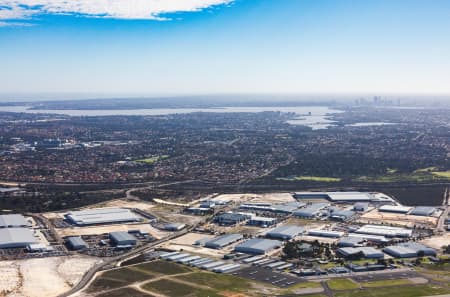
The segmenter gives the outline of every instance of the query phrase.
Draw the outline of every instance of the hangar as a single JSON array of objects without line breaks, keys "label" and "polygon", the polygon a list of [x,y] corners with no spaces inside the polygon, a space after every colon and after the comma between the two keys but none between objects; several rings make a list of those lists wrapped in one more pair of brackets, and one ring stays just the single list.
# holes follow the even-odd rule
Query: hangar
[{"label": "hangar", "polygon": [[0,228],[0,248],[16,248],[25,247],[31,244],[38,243],[38,241],[32,232],[32,231],[27,228],[17,228]]},{"label": "hangar", "polygon": [[280,241],[276,240],[262,239],[258,238],[254,238],[246,241],[236,246],[234,250],[237,252],[239,252],[251,254],[264,254],[270,251],[278,248],[281,247],[282,243]]},{"label": "hangar", "polygon": [[77,211],[73,211],[66,214],[67,219],[74,224],[82,226],[84,225],[88,225],[105,224],[114,223],[135,222],[143,220],[128,209],[120,208],[98,208],[96,209],[92,209]]}]

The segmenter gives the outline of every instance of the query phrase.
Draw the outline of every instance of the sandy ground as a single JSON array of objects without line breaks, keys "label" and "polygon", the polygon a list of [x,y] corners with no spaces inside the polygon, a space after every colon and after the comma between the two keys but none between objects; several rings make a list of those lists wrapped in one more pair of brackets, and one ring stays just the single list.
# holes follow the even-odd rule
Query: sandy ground
[{"label": "sandy ground", "polygon": [[111,225],[95,226],[75,227],[55,229],[60,237],[70,236],[91,235],[98,235],[118,231],[139,230],[144,231],[150,233],[154,237],[158,239],[168,235],[168,232],[162,231],[153,227],[147,223],[142,224],[123,224]]},{"label": "sandy ground", "polygon": [[384,212],[379,212],[375,209],[366,213],[362,215],[360,221],[365,223],[368,222],[379,222],[381,221],[385,223],[390,223],[403,226],[412,228],[415,225],[425,225],[435,227],[438,221],[438,218],[434,217],[419,216],[400,214]]},{"label": "sandy ground", "polygon": [[250,193],[246,194],[223,194],[216,197],[211,200],[219,200],[232,201],[241,203],[246,202],[254,202],[277,203],[282,203],[296,201],[290,193],[277,193],[257,194],[253,194]]},{"label": "sandy ground", "polygon": [[196,254],[203,255],[208,257],[212,257],[221,258],[230,252],[229,250],[220,250],[212,249],[201,247],[189,245],[186,245],[169,243],[167,244],[161,245],[160,247],[171,250],[176,251],[181,251]]},{"label": "sandy ground", "polygon": [[14,297],[49,297],[56,296],[70,289],[74,284],[78,282],[87,270],[100,260],[82,256],[70,256],[68,257],[61,257],[43,258],[0,262],[0,288],[1,296]]},{"label": "sandy ground", "polygon": [[430,238],[425,239],[420,242],[424,244],[425,245],[436,249],[440,249],[443,247],[441,246],[449,245],[450,243],[450,233],[447,233],[441,236],[434,236]]},{"label": "sandy ground", "polygon": [[197,233],[189,233],[179,237],[172,240],[171,239],[171,243],[175,244],[186,245],[192,245],[198,240],[206,238],[214,238],[214,236],[212,235]]},{"label": "sandy ground", "polygon": [[154,209],[155,205],[149,202],[141,201],[129,201],[125,199],[115,199],[117,200],[112,200],[105,202],[100,203],[95,205],[96,206],[90,206],[89,208],[98,207],[100,208],[105,207],[109,207],[128,208],[136,208],[145,211],[150,211],[153,207]]}]

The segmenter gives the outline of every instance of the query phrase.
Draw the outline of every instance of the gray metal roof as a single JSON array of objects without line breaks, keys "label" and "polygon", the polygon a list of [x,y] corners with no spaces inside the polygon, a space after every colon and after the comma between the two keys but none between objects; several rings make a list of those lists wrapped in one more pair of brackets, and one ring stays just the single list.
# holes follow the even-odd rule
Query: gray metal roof
[{"label": "gray metal roof", "polygon": [[84,247],[88,247],[88,245],[81,237],[77,236],[75,236],[67,238],[67,240],[71,246],[75,247],[79,247],[83,246]]},{"label": "gray metal roof", "polygon": [[436,208],[434,207],[423,206],[419,206],[417,207],[416,207],[408,214],[412,215],[425,216],[429,216],[433,214],[436,210]]},{"label": "gray metal roof", "polygon": [[30,229],[26,228],[0,228],[0,248],[19,247],[24,247],[29,244],[33,243],[37,243],[39,241],[35,237]]},{"label": "gray metal roof", "polygon": [[74,211],[67,213],[66,217],[74,223],[80,225],[86,225],[108,223],[137,221],[139,221],[142,219],[136,215],[128,209],[120,208],[99,208],[97,209],[93,209],[78,211]]},{"label": "gray metal roof", "polygon": [[8,214],[6,215],[0,215],[0,228],[17,227],[28,226],[28,222],[26,221],[25,217],[19,214]]},{"label": "gray metal roof", "polygon": [[114,240],[118,242],[125,241],[136,241],[136,238],[132,235],[127,232],[121,231],[116,231],[118,232],[113,232],[109,233],[110,237]]},{"label": "gray metal roof", "polygon": [[304,208],[298,210],[294,212],[294,215],[299,216],[312,216],[316,214],[317,212],[326,207],[330,204],[326,203],[315,203],[310,205],[309,205]]},{"label": "gray metal roof", "polygon": [[409,249],[413,250],[418,253],[421,251],[422,251],[426,254],[424,255],[434,255],[436,254],[436,250],[432,248],[426,246],[417,242],[406,242],[404,243],[399,243],[398,246],[405,247]]},{"label": "gray metal roof", "polygon": [[339,240],[338,245],[338,246],[343,247],[352,247],[357,245],[363,242],[364,240],[363,238],[357,237],[343,237]]},{"label": "gray metal roof", "polygon": [[276,240],[262,239],[258,238],[254,238],[246,241],[240,244],[235,247],[235,251],[241,252],[260,253],[264,253],[273,249],[280,247],[282,244],[280,241]]},{"label": "gray metal roof", "polygon": [[206,242],[205,242],[204,246],[208,247],[217,248],[223,247],[239,240],[243,238],[244,237],[240,234],[225,234],[227,235],[220,236]]},{"label": "gray metal roof", "polygon": [[304,232],[304,228],[299,226],[293,225],[285,225],[276,228],[266,233],[268,234],[265,234],[269,237],[286,239],[290,239]]}]

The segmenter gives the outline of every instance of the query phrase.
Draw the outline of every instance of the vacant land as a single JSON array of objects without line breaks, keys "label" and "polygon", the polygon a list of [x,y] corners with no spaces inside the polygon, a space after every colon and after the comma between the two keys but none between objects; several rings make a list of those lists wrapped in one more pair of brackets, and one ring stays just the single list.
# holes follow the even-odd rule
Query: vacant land
[{"label": "vacant land", "polygon": [[334,279],[327,281],[328,286],[333,290],[345,290],[358,289],[360,286],[355,282],[353,280],[344,278],[345,279]]},{"label": "vacant land", "polygon": [[222,297],[223,295],[217,294],[214,290],[195,288],[189,285],[183,284],[169,280],[165,279],[149,283],[143,286],[143,289],[156,292],[161,293],[167,296],[176,297]]}]

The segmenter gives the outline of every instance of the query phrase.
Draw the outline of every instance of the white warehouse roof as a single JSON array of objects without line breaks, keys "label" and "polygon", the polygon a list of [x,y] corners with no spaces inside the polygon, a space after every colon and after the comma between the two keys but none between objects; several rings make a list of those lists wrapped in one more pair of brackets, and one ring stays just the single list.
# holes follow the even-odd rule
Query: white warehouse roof
[{"label": "white warehouse roof", "polygon": [[357,233],[376,235],[390,237],[410,237],[412,234],[412,230],[406,229],[407,228],[396,227],[377,225],[365,225],[363,226],[354,232]]},{"label": "white warehouse roof", "polygon": [[19,214],[8,214],[6,215],[0,215],[0,228],[19,227],[25,227],[29,225],[24,216],[23,216]]},{"label": "white warehouse roof", "polygon": [[136,215],[128,209],[120,208],[100,208],[96,209],[92,209],[79,211],[73,211],[66,214],[66,216],[69,220],[75,224],[80,225],[85,225],[102,224],[111,223],[128,222],[139,221],[142,219]]},{"label": "white warehouse roof", "polygon": [[26,228],[0,228],[0,248],[8,248],[25,247],[30,244],[36,243],[39,241],[35,237],[30,229]]},{"label": "white warehouse roof", "polygon": [[403,213],[407,213],[413,208],[411,207],[399,205],[384,205],[380,207],[379,206],[379,211],[384,212],[388,212]]}]

